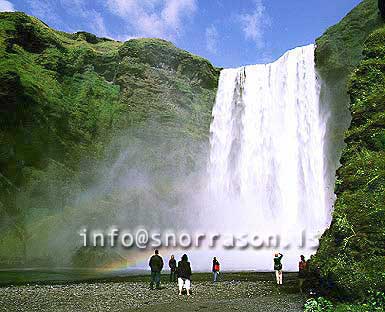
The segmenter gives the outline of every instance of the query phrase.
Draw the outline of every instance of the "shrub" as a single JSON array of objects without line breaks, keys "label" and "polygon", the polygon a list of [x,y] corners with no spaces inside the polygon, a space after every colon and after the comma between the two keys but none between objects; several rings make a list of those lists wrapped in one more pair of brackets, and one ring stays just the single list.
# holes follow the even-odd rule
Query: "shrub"
[{"label": "shrub", "polygon": [[318,297],[320,298],[312,298],[307,300],[304,307],[304,311],[307,312],[332,312],[334,311],[333,304],[328,300],[322,297]]},{"label": "shrub", "polygon": [[363,309],[364,307],[365,311],[376,312],[385,311],[385,293],[378,291],[371,291],[369,294],[369,298],[367,302],[363,304]]}]

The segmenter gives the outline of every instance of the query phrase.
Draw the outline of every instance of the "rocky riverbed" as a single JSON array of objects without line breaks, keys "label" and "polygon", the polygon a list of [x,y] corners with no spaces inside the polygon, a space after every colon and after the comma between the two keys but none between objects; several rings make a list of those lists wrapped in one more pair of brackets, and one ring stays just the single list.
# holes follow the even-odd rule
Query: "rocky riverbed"
[{"label": "rocky riverbed", "polygon": [[[179,296],[176,283],[163,282],[161,290],[149,290],[148,277],[138,277],[125,280],[117,280],[70,284],[8,286],[0,288],[0,311],[61,311],[65,312],[94,311],[225,311],[257,311],[270,312],[288,311],[292,312],[303,311],[304,297],[297,292],[295,274],[288,275],[286,282],[282,287],[276,287],[271,274],[255,273],[240,274],[230,273],[224,275],[221,281],[215,284],[211,282],[209,274],[201,274],[196,276],[196,280],[192,282],[192,294],[189,298],[185,295]],[[168,277],[164,276],[165,282]]]}]

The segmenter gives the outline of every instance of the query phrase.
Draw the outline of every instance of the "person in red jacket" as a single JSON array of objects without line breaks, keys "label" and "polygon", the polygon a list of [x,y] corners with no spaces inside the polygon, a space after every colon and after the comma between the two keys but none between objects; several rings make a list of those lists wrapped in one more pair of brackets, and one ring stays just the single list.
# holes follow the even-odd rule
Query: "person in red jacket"
[{"label": "person in red jacket", "polygon": [[213,281],[216,282],[217,282],[217,278],[220,270],[220,265],[217,259],[216,258],[215,256],[213,259],[212,271],[213,273]]},{"label": "person in red jacket", "polygon": [[303,284],[306,278],[307,264],[306,260],[305,259],[304,255],[301,255],[300,257],[300,261],[298,267],[299,267],[299,271],[298,275],[299,279],[299,287],[301,294],[303,291]]}]

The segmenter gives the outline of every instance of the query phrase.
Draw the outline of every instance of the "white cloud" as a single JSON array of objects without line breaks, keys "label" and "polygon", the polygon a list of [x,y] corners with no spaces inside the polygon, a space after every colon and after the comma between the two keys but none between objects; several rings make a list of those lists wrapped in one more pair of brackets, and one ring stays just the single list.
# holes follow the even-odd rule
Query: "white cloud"
[{"label": "white cloud", "polygon": [[107,31],[103,16],[100,13],[93,9],[90,9],[87,5],[87,1],[81,0],[60,0],[62,6],[68,14],[81,18],[83,23],[81,24],[87,24],[91,32],[92,32],[99,36],[108,36]]},{"label": "white cloud", "polygon": [[49,24],[53,27],[57,27],[65,25],[65,24],[57,13],[57,10],[49,0],[42,0],[38,1],[32,0],[28,0],[28,3],[30,7],[32,15],[33,15],[40,19],[44,22]]},{"label": "white cloud", "polygon": [[139,37],[141,36],[135,35],[119,34],[118,35],[114,35],[113,38],[115,40],[123,42],[133,39],[137,39],[142,37]]},{"label": "white cloud", "polygon": [[165,24],[177,30],[181,26],[182,22],[182,18],[193,14],[196,10],[196,5],[195,0],[166,0],[164,6],[164,7],[161,13],[162,18]]},{"label": "white cloud", "polygon": [[[122,18],[126,23],[114,38],[119,39],[138,37],[156,37],[170,40],[174,40],[184,31],[185,25],[189,18],[194,15],[197,9],[197,0],[58,0],[54,1],[50,0],[27,0],[31,9],[31,13],[54,27],[66,30],[72,32],[85,29],[99,36],[109,36],[110,34],[106,26],[104,15],[100,8],[106,7],[111,13]],[[68,25],[64,15],[61,12],[74,17],[78,20],[76,27]]]},{"label": "white cloud", "polygon": [[15,11],[13,4],[9,1],[4,0],[0,0],[0,12],[11,12]]},{"label": "white cloud", "polygon": [[104,19],[100,13],[95,11],[93,11],[91,16],[93,17],[94,25],[93,23],[93,28],[95,32],[98,36],[102,36],[104,37],[108,36],[108,34],[107,29],[105,24]]},{"label": "white cloud", "polygon": [[[45,0],[28,0],[28,3],[31,9],[32,14],[47,23],[56,28],[64,29],[67,31],[73,32],[87,29],[89,31],[96,34],[98,36],[108,36],[108,31],[107,31],[103,16],[95,10],[86,5],[92,3],[92,2],[81,0],[61,0],[57,1]],[[61,10],[67,14],[77,18],[78,22],[76,27],[69,27],[64,19],[60,15]]]},{"label": "white cloud", "polygon": [[254,0],[255,4],[255,10],[249,14],[243,14],[239,16],[239,20],[241,25],[242,30],[246,39],[253,40],[256,44],[257,48],[263,48],[265,44],[264,41],[264,33],[266,29],[270,24],[270,18],[266,11],[264,6],[262,0]]},{"label": "white cloud", "polygon": [[195,13],[197,8],[196,0],[107,0],[107,7],[110,11],[112,13],[124,19],[132,28],[135,36],[150,37],[157,37],[171,40],[179,36],[183,29],[185,21]]},{"label": "white cloud", "polygon": [[213,54],[216,54],[218,51],[218,38],[219,36],[216,27],[213,25],[209,26],[211,27],[206,28],[205,35],[206,43],[206,47],[207,51]]}]

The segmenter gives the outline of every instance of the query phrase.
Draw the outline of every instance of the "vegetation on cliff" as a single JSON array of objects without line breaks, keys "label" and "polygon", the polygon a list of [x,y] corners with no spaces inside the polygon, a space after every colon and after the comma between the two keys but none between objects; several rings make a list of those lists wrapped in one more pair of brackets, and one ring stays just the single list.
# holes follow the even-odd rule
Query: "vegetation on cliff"
[{"label": "vegetation on cliff", "polygon": [[[71,220],[79,219],[74,202],[81,191],[92,185],[101,173],[100,161],[113,162],[121,151],[129,145],[136,145],[134,159],[160,172],[168,172],[170,167],[186,171],[192,170],[198,161],[198,157],[207,141],[219,71],[206,60],[179,49],[169,42],[157,39],[133,39],[124,43],[102,38],[83,32],[69,34],[53,30],[39,20],[22,13],[0,13],[0,194],[0,228],[2,232],[0,243],[0,262],[13,264],[25,261],[27,250],[40,250],[39,257],[46,258],[50,243],[47,237],[49,230],[68,227]],[[106,195],[90,205],[94,214],[112,213]],[[157,183],[164,189],[168,187],[163,179]]]},{"label": "vegetation on cliff", "polygon": [[326,177],[328,184],[333,185],[335,178],[334,173],[338,166],[343,145],[344,136],[344,132],[349,126],[350,122],[349,99],[347,88],[348,80],[350,75],[362,58],[362,50],[364,42],[370,33],[382,25],[382,20],[378,13],[377,4],[377,0],[364,0],[337,24],[329,28],[321,37],[316,40],[316,45],[315,58],[317,69],[322,79],[321,90],[321,112],[327,123],[325,154],[328,168],[329,176]]},{"label": "vegetation on cliff", "polygon": [[384,247],[385,237],[385,48],[385,28],[377,9],[377,0],[365,0],[340,23],[330,29],[318,40],[319,46],[317,53],[318,65],[326,76],[327,86],[336,76],[341,76],[340,81],[348,81],[342,91],[350,96],[351,126],[345,134],[345,146],[341,160],[342,165],[337,172],[336,191],[337,199],[335,204],[331,226],[324,234],[320,242],[320,246],[314,261],[320,267],[322,276],[334,286],[334,294],[342,298],[362,298],[368,295],[368,291],[385,291],[385,251]]}]

